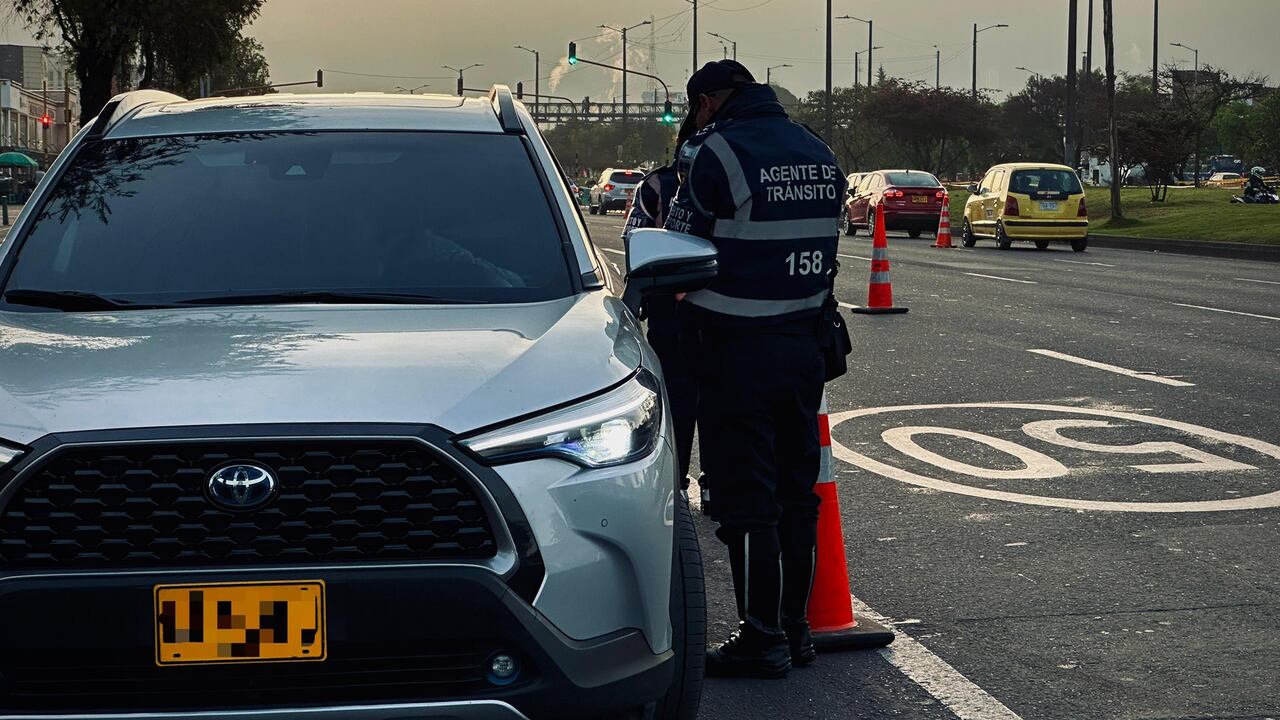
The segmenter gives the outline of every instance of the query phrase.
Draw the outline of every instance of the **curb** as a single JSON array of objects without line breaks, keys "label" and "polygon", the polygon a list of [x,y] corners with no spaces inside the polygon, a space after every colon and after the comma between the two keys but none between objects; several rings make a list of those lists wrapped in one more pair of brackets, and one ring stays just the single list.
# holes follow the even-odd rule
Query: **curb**
[{"label": "curb", "polygon": [[1101,235],[1090,233],[1089,244],[1096,247],[1164,252],[1179,254],[1262,261],[1280,262],[1280,245],[1266,245],[1246,243],[1220,242]]}]

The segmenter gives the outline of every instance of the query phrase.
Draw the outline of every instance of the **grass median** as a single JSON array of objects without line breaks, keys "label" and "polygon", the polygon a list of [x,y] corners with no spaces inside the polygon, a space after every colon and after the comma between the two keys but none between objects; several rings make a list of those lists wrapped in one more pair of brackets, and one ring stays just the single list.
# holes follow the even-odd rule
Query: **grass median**
[{"label": "grass median", "polygon": [[[1096,234],[1136,237],[1280,245],[1280,205],[1247,205],[1230,203],[1232,196],[1240,194],[1240,190],[1209,188],[1169,188],[1166,203],[1151,203],[1149,190],[1145,187],[1122,187],[1122,208],[1126,218],[1121,221],[1110,221],[1110,188],[1086,188],[1091,232]],[[969,194],[963,190],[951,189],[952,226],[957,233],[963,219],[963,208]]]}]

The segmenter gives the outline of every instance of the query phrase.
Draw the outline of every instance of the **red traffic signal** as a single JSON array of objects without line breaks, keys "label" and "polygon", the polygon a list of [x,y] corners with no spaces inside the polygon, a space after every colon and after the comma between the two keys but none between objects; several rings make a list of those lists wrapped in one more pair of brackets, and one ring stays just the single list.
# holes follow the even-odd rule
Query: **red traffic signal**
[{"label": "red traffic signal", "polygon": [[52,123],[52,118],[48,113],[44,113],[39,119],[41,125],[46,128],[50,127]]}]

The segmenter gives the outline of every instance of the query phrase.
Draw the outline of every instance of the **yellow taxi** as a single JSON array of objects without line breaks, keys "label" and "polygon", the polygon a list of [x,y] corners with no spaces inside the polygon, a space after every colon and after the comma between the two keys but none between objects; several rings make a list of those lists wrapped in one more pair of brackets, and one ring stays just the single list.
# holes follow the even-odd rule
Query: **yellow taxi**
[{"label": "yellow taxi", "polygon": [[1000,249],[1007,249],[1016,240],[1033,241],[1038,249],[1046,249],[1051,241],[1069,242],[1074,251],[1083,252],[1088,244],[1088,217],[1084,191],[1076,171],[1065,165],[1033,163],[1010,163],[991,167],[980,182],[969,186],[970,197],[966,201],[961,231],[962,245],[972,248],[979,237],[993,238]]}]

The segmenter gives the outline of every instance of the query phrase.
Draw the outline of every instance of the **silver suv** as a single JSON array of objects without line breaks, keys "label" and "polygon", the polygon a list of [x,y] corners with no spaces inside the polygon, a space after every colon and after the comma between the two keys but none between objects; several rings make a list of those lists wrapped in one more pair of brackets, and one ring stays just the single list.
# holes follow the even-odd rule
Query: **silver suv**
[{"label": "silver suv", "polygon": [[[191,101],[151,90],[119,95],[63,151],[0,250],[0,718],[359,718],[693,718],[698,704],[705,632],[698,540],[679,492],[659,367],[629,308],[643,292],[697,288],[715,274],[715,251],[696,239],[660,233],[632,258],[626,293],[593,246],[554,158],[524,107],[499,86],[486,98],[309,95]],[[482,201],[497,189],[508,211],[499,217]]]},{"label": "silver suv", "polygon": [[602,172],[594,186],[590,189],[589,202],[589,213],[594,214],[605,214],[611,210],[623,211],[646,174],[642,171],[610,168]]}]

